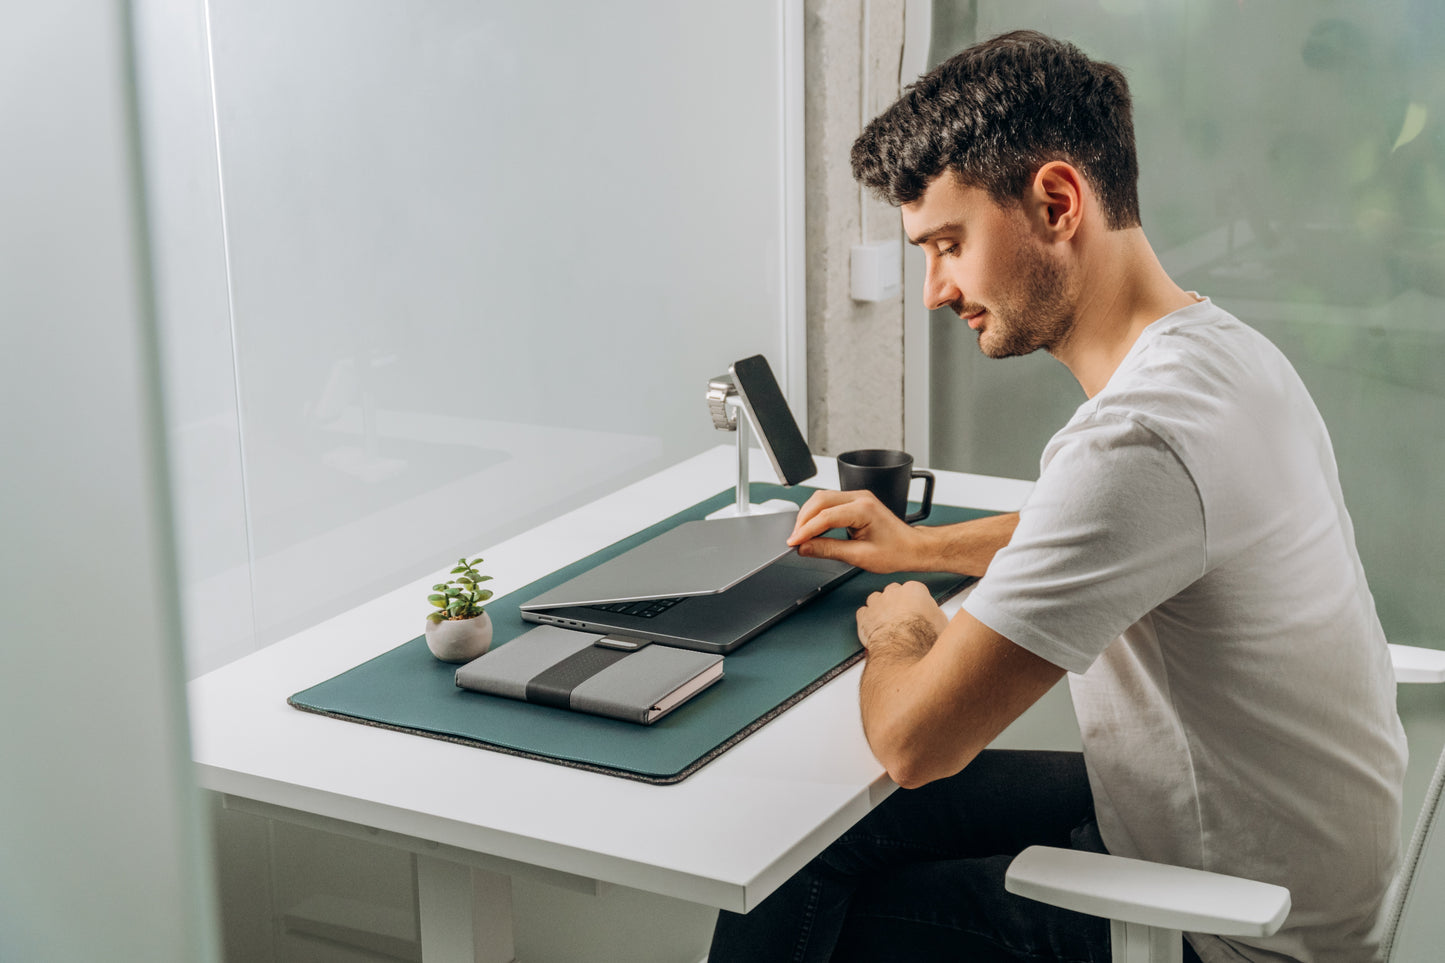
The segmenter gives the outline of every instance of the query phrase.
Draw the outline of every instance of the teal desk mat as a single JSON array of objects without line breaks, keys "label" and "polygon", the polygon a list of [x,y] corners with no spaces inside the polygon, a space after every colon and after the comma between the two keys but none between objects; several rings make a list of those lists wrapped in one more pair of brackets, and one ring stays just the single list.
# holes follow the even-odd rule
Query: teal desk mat
[{"label": "teal desk mat", "polygon": [[[331,679],[290,696],[289,703],[297,708],[341,719],[658,784],[677,783],[857,661],[864,654],[856,635],[855,613],[870,594],[895,581],[917,579],[928,585],[937,599],[953,594],[971,580],[950,574],[878,575],[862,572],[726,656],[724,679],[650,727],[473,692],[455,686],[455,665],[433,659],[421,635]],[[509,642],[535,626],[519,617],[520,603],[680,523],[701,518],[735,500],[730,489],[486,605],[494,625],[494,647]],[[779,497],[802,503],[813,490],[754,483],[753,501]],[[992,514],[984,511],[934,505],[928,524],[947,524]],[[418,620],[425,613],[425,600],[418,598]]]}]

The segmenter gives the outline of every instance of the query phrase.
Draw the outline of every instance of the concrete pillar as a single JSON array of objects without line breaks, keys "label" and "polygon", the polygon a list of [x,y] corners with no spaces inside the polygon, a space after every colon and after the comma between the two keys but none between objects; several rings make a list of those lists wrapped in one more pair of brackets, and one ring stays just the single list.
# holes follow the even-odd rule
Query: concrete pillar
[{"label": "concrete pillar", "polygon": [[891,104],[900,94],[899,75],[905,26],[905,0],[805,0],[805,84],[808,346],[809,442],[815,453],[832,454],[859,447],[902,447],[904,420],[903,298],[879,302],[855,302],[850,295],[850,247],[857,242],[903,238],[897,211],[861,191],[851,175],[848,153],[863,124]]}]

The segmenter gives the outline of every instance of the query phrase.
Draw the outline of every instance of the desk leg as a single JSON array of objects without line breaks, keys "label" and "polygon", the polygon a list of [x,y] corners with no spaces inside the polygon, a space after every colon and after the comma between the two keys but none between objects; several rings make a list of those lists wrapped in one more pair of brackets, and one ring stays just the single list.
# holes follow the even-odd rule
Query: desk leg
[{"label": "desk leg", "polygon": [[417,854],[415,860],[421,952],[423,963],[515,963],[512,921],[511,877],[474,868],[437,857]]}]

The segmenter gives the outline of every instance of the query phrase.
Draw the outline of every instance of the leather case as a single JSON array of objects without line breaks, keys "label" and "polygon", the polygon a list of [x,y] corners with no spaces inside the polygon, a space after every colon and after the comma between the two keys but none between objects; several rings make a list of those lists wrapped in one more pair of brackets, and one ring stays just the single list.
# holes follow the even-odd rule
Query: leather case
[{"label": "leather case", "polygon": [[550,626],[540,626],[458,668],[455,679],[459,688],[643,724],[652,724],[722,678],[724,656]]}]

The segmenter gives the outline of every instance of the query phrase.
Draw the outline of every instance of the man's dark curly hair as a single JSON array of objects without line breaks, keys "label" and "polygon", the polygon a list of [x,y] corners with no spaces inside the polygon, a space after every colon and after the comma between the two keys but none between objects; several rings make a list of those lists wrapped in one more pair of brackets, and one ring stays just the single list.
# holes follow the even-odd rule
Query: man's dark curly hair
[{"label": "man's dark curly hair", "polygon": [[1063,160],[1078,168],[1097,194],[1110,230],[1139,226],[1138,175],[1129,90],[1123,73],[1112,64],[1091,60],[1076,46],[1033,31],[1014,31],[966,48],[909,86],[901,98],[867,126],[851,149],[853,176],[895,207],[918,200],[937,175],[952,170],[965,185],[982,188],[999,204],[1022,199],[1035,173],[1048,161]]}]

